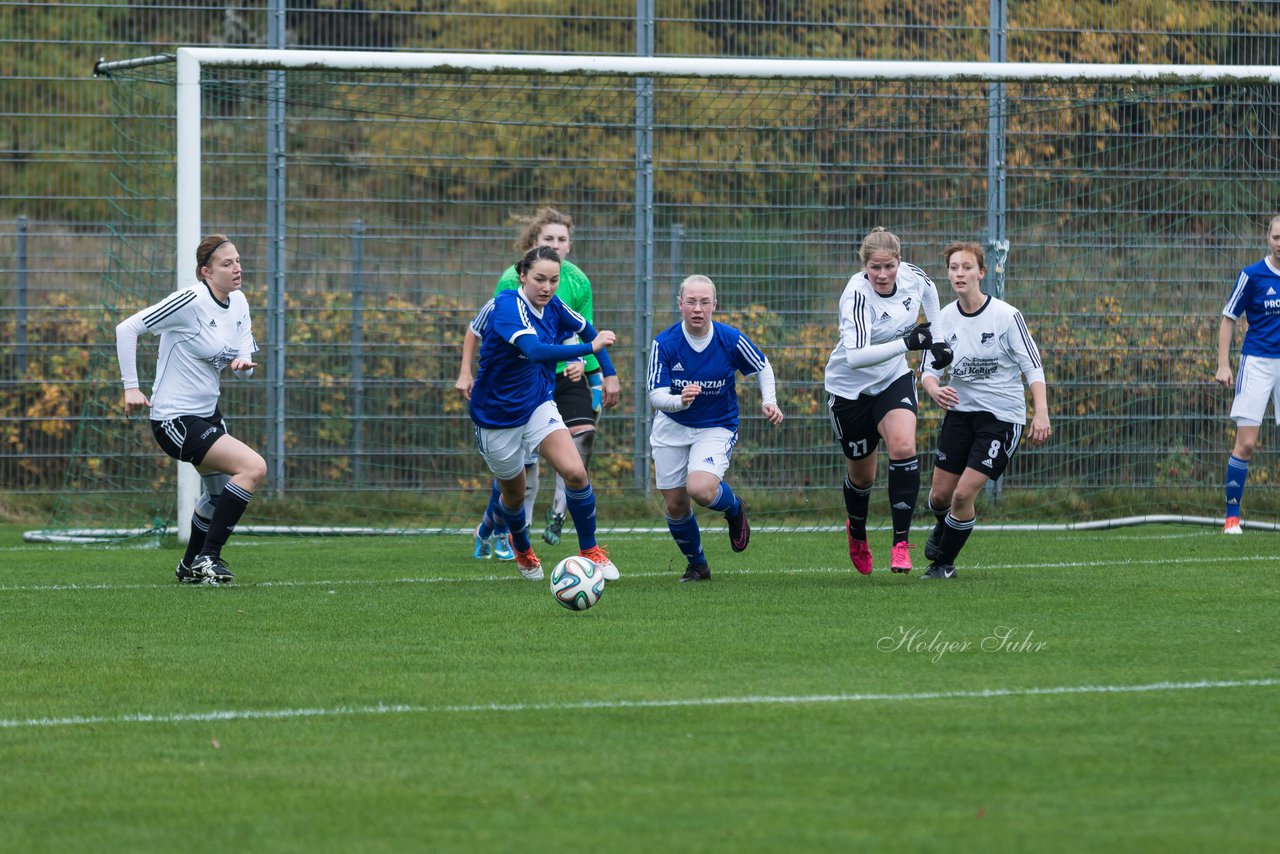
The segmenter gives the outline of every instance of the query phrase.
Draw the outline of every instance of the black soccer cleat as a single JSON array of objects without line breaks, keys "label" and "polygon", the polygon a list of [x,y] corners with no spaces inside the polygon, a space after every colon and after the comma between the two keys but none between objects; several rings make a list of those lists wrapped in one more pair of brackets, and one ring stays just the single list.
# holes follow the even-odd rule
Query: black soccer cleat
[{"label": "black soccer cleat", "polygon": [[190,570],[196,579],[194,583],[205,584],[225,584],[233,581],[234,577],[224,561],[219,557],[203,554],[198,556],[193,562]]},{"label": "black soccer cleat", "polygon": [[924,549],[925,558],[932,561],[937,561],[941,556],[940,548],[943,532],[943,522],[938,522],[930,534],[927,540]]},{"label": "black soccer cleat", "polygon": [[735,552],[742,552],[749,546],[750,528],[744,501],[739,497],[739,512],[736,517],[725,513],[727,523],[731,548]]},{"label": "black soccer cleat", "polygon": [[181,583],[199,584],[202,579],[196,576],[190,567],[186,565],[180,560],[176,567],[175,574],[176,580]]},{"label": "black soccer cleat", "polygon": [[928,579],[953,579],[957,577],[957,571],[954,564],[948,564],[933,562],[921,578]]},{"label": "black soccer cleat", "polygon": [[696,564],[690,563],[685,572],[680,579],[681,582],[698,582],[711,580],[711,572],[708,564]]}]

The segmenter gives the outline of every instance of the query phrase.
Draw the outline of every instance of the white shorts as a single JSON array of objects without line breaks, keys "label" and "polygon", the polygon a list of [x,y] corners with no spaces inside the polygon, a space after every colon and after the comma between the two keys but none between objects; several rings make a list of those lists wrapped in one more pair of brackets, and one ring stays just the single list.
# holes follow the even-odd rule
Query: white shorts
[{"label": "white shorts", "polygon": [[1262,424],[1268,402],[1272,402],[1276,423],[1280,425],[1280,358],[1273,358],[1254,356],[1242,356],[1236,380],[1236,394],[1230,414],[1233,419],[1258,425]]},{"label": "white shorts", "polygon": [[490,471],[500,480],[509,480],[517,476],[527,465],[536,464],[538,447],[547,436],[557,430],[567,429],[553,400],[547,401],[536,408],[525,425],[508,428],[491,428],[475,427],[476,444]]},{"label": "white shorts", "polygon": [[710,473],[721,479],[729,466],[731,454],[737,440],[737,432],[724,428],[717,427],[703,428],[685,427],[660,412],[655,417],[650,437],[655,473],[655,481],[658,489],[671,489],[686,486],[689,471],[702,471]]}]

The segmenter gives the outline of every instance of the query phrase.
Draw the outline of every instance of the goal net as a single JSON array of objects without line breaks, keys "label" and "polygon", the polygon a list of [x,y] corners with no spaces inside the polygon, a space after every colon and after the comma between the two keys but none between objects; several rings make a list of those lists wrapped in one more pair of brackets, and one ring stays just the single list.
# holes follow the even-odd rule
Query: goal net
[{"label": "goal net", "polygon": [[[774,364],[785,423],[774,429],[760,416],[755,383],[741,382],[744,416],[729,478],[753,500],[753,522],[840,524],[843,459],[830,437],[822,369],[837,337],[837,302],[865,233],[881,225],[902,237],[905,261],[924,268],[951,302],[940,250],[958,238],[986,244],[991,272],[987,285],[1023,311],[1045,362],[1055,437],[1045,448],[1023,446],[984,514],[1013,521],[1062,521],[1165,513],[1217,517],[1231,430],[1228,393],[1212,384],[1218,316],[1238,270],[1265,253],[1265,223],[1278,209],[1280,87],[1261,74],[1209,78],[1202,67],[1142,80],[1144,66],[1092,76],[1089,69],[1047,65],[1015,81],[1010,66],[929,64],[531,57],[410,56],[418,68],[364,67],[350,54],[317,53],[287,67],[266,52],[200,51],[198,200],[178,199],[175,63],[114,64],[108,75],[118,122],[117,237],[105,281],[108,297],[75,432],[77,459],[50,527],[173,528],[175,475],[141,421],[120,418],[112,335],[114,323],[191,279],[191,250],[177,258],[184,204],[204,233],[227,232],[241,251],[262,361],[277,360],[276,373],[224,384],[222,408],[234,433],[268,455],[272,477],[246,522],[297,528],[463,531],[479,520],[489,484],[456,379],[463,327],[515,259],[513,218],[549,204],[574,217],[573,259],[593,282],[596,327],[616,330],[623,403],[603,417],[592,470],[603,525],[657,521],[649,470],[643,363],[652,334],[675,321],[674,287],[688,273],[708,274],[720,288],[718,319],[747,331]],[[1253,471],[1247,500],[1258,519],[1274,509],[1275,466]],[[940,412],[922,399],[918,441],[926,485]],[[552,473],[545,469],[537,519],[550,499]],[[273,239],[281,249],[276,271],[267,268]],[[155,358],[139,356],[145,386]],[[877,489],[874,516],[888,519]]]}]

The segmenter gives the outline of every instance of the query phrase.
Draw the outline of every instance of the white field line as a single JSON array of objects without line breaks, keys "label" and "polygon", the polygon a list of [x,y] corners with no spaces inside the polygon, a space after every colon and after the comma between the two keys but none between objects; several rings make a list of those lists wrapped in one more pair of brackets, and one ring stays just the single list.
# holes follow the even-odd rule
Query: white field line
[{"label": "white field line", "polygon": [[1279,686],[1280,679],[1256,679],[1183,682],[1165,682],[1137,685],[1092,685],[906,693],[847,693],[792,696],[766,696],[717,697],[653,700],[606,700],[500,704],[442,705],[434,706],[391,704],[321,708],[245,710],[224,710],[195,713],[148,714],[142,713],[112,716],[85,716],[0,720],[0,729],[41,728],[113,724],[219,722],[246,720],[280,720],[304,718],[400,714],[459,714],[494,712],[517,713],[523,712],[685,708],[728,706],[808,705],[869,702],[908,702],[1099,694],[1123,694]]},{"label": "white field line", "polygon": [[[193,586],[189,589],[243,590],[265,588],[329,587],[350,586],[522,582],[513,565],[510,574],[491,574],[460,577],[413,577],[357,579],[271,580],[238,584]],[[988,564],[965,565],[965,570],[1019,570],[1089,568],[1116,568],[1157,565],[1189,565],[1203,563],[1204,557],[1182,557],[1133,560]],[[163,582],[135,584],[84,584],[0,585],[0,592],[88,591],[111,591],[173,589],[179,586],[170,578]],[[756,569],[716,569],[719,576],[779,575],[853,575],[851,567],[842,565],[823,567]],[[623,578],[678,578],[678,570],[627,572],[624,565]],[[1274,554],[1230,557],[1236,563],[1261,562],[1276,562]]]}]

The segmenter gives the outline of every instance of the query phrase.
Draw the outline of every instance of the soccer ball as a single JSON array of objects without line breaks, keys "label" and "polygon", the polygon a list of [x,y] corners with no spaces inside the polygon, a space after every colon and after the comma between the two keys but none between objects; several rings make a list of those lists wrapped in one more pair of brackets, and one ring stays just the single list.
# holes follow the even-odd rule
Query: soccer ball
[{"label": "soccer ball", "polygon": [[603,594],[605,583],[600,570],[593,562],[583,556],[573,555],[562,560],[555,565],[550,575],[550,589],[555,600],[565,608],[576,611],[583,611],[593,606]]}]

